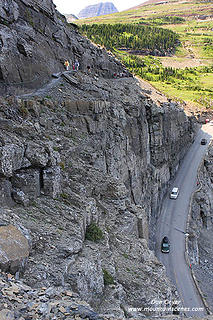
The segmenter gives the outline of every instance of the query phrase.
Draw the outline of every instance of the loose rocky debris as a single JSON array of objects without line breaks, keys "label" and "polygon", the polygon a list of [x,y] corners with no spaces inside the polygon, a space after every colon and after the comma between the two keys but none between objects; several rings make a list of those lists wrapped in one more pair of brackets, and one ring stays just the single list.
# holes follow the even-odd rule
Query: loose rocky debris
[{"label": "loose rocky debris", "polygon": [[22,282],[15,279],[11,274],[1,273],[0,276],[0,319],[4,320],[25,319],[43,319],[48,320],[73,319],[85,319],[98,320],[111,319],[108,317],[101,316],[94,312],[86,302],[80,300],[79,296],[75,293],[63,287],[44,287],[37,289],[33,289]]},{"label": "loose rocky debris", "polygon": [[[0,275],[0,320],[16,320],[14,319],[23,320],[31,319],[44,320],[80,320],[84,319],[89,320],[121,320],[125,317],[117,317],[113,315],[99,314],[93,310],[89,304],[81,300],[79,296],[74,292],[64,287],[43,287],[35,289],[25,284],[20,280],[16,280],[12,274],[1,272]],[[174,316],[159,316],[158,320],[178,320],[185,319],[185,317],[172,315]],[[154,319],[152,316],[139,318],[137,314],[134,315],[136,316],[124,318],[131,320],[140,319],[149,320]],[[212,320],[212,316],[207,316],[198,320]],[[187,319],[195,320],[199,318],[188,318]]]}]

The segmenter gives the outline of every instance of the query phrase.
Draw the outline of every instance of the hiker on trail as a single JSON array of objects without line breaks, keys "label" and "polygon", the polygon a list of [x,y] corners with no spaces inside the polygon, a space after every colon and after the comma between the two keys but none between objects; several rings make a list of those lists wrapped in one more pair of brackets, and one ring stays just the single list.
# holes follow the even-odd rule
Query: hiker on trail
[{"label": "hiker on trail", "polygon": [[69,61],[67,59],[64,64],[65,67],[68,72],[69,69]]},{"label": "hiker on trail", "polygon": [[75,70],[77,70],[77,72],[79,68],[79,64],[78,60],[76,60],[74,66],[75,64]]},{"label": "hiker on trail", "polygon": [[91,73],[91,68],[88,64],[87,69],[88,73]]}]

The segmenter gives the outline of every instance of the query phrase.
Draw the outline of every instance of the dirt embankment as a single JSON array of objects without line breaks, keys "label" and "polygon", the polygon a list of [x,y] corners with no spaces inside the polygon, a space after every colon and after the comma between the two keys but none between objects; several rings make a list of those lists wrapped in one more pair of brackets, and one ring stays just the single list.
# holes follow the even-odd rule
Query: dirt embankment
[{"label": "dirt embankment", "polygon": [[161,58],[161,61],[164,67],[168,67],[177,68],[183,69],[187,67],[189,68],[192,67],[196,67],[203,66],[207,64],[207,61],[203,59],[195,58],[193,58],[189,56],[188,56],[184,58],[172,57],[165,57]]}]

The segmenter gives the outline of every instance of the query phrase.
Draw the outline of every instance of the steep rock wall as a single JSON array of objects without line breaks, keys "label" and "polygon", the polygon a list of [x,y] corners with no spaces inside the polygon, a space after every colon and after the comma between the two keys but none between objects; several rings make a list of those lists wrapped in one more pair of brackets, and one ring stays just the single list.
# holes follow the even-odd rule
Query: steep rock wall
[{"label": "steep rock wall", "polygon": [[[88,76],[82,76],[80,88],[77,92],[74,86],[68,84],[69,99],[55,100],[48,98],[36,98],[27,100],[11,98],[1,101],[1,110],[0,115],[2,128],[1,137],[1,176],[0,181],[2,188],[1,207],[1,218],[4,224],[14,224],[29,229],[31,241],[31,252],[24,276],[24,280],[28,285],[36,287],[62,285],[75,291],[98,311],[124,318],[130,316],[139,319],[150,314],[142,309],[152,305],[153,299],[163,301],[177,299],[176,293],[165,274],[165,269],[157,260],[147,244],[149,232],[153,239],[154,226],[159,212],[158,208],[167,186],[187,148],[193,139],[193,123],[178,106],[172,103],[166,103],[159,107],[146,97],[135,79],[107,80],[100,77],[98,81]],[[103,236],[97,243],[86,239],[87,229],[93,222],[103,231]],[[84,94],[86,100],[77,99]],[[62,79],[64,89],[66,80]]]},{"label": "steep rock wall", "polygon": [[74,26],[66,23],[66,18],[56,11],[53,2],[50,0],[35,1],[27,0],[7,0],[2,3],[0,11],[0,93],[10,93],[12,88],[17,91],[24,88],[33,88],[38,87],[50,78],[52,73],[56,73],[64,70],[64,64],[65,60],[69,60],[71,67],[75,60],[78,59],[81,70],[86,70],[88,65],[96,69],[98,74],[107,77],[111,77],[113,73],[123,71],[122,65],[117,61],[107,54],[106,50],[101,50],[79,34]]},{"label": "steep rock wall", "polygon": [[[63,22],[63,17],[55,11],[52,1],[9,0],[4,2],[0,10],[1,41],[0,72],[2,91],[5,86],[10,89],[20,81],[24,88],[36,76],[38,87],[53,72],[61,71],[65,59],[79,59],[81,68],[80,72],[68,72],[55,82],[24,98],[11,97],[0,100],[0,206],[0,224],[6,227],[15,226],[29,242],[30,253],[23,280],[34,288],[62,286],[75,292],[103,314],[112,314],[116,317],[140,319],[150,315],[144,308],[153,305],[152,301],[172,300],[177,298],[177,293],[166,277],[165,270],[148,247],[148,238],[153,241],[160,204],[170,180],[174,175],[185,152],[193,140],[196,129],[192,122],[176,104],[169,102],[158,105],[148,98],[136,79],[129,77],[113,79],[112,73],[123,71],[123,66],[105,51],[92,45],[89,41],[79,35],[73,26],[66,26]],[[92,236],[102,235],[96,242],[88,238],[88,229],[93,223],[97,226]],[[84,72],[88,64],[94,67],[91,73]],[[10,260],[9,271],[15,273]]]},{"label": "steep rock wall", "polygon": [[[79,128],[79,130],[87,131],[91,136],[90,141],[85,151],[91,164],[98,168],[122,181],[130,192],[133,203],[142,205],[149,222],[150,238],[152,242],[156,223],[159,212],[161,201],[168,187],[169,181],[173,178],[181,160],[190,144],[193,140],[195,128],[193,123],[178,106],[172,103],[166,103],[159,107],[149,100],[139,94],[135,86],[131,94],[125,92],[125,97],[122,102],[117,99],[115,95],[123,91],[117,82],[113,86],[109,86],[112,94],[114,86],[114,101],[110,103],[95,102],[93,109],[95,113],[95,119],[91,112],[91,103],[73,102],[67,102],[71,112],[77,109],[87,116],[86,119],[85,128]],[[130,80],[132,85],[135,81]]]}]

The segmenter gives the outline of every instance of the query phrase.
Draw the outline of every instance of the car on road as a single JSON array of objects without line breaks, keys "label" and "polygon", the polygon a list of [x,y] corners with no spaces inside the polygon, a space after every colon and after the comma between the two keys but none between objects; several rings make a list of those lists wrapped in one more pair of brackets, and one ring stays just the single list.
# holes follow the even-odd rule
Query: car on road
[{"label": "car on road", "polygon": [[161,247],[161,252],[164,253],[169,253],[170,249],[170,245],[169,240],[167,236],[164,236],[163,240],[162,238]]},{"label": "car on road", "polygon": [[201,140],[201,145],[206,145],[207,144],[207,140],[204,138],[202,139]]},{"label": "car on road", "polygon": [[177,198],[179,194],[179,189],[176,187],[175,186],[172,190],[170,195],[170,199],[177,199]]}]

